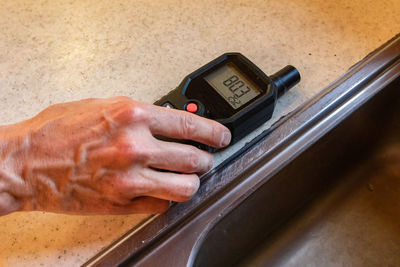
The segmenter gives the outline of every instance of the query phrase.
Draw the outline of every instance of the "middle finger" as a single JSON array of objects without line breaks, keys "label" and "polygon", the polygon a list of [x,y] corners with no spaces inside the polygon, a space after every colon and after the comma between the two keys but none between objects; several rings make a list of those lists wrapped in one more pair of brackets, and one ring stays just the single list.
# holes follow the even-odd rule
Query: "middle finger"
[{"label": "middle finger", "polygon": [[213,156],[209,153],[199,149],[191,145],[187,145],[179,143],[162,141],[155,138],[155,149],[149,159],[148,165],[153,168],[179,172],[184,173],[198,173],[202,174],[210,170],[213,164]]}]

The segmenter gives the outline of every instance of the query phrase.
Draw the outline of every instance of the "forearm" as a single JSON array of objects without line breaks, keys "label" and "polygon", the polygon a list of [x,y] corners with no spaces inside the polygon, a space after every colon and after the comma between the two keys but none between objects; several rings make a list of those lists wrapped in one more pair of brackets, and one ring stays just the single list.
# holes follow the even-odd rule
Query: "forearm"
[{"label": "forearm", "polygon": [[24,142],[26,142],[26,137],[23,136],[20,125],[12,125],[8,126],[0,126],[0,215],[4,215],[16,211],[23,209],[23,202],[29,194],[26,183],[23,178],[22,172],[23,166],[23,156]]}]

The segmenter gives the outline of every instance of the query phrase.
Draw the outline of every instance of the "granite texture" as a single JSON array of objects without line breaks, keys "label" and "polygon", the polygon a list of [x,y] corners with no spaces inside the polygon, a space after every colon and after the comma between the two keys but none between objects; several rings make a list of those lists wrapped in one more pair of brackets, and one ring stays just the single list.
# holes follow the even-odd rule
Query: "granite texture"
[{"label": "granite texture", "polygon": [[[173,0],[151,1],[54,1],[0,0],[0,124],[14,123],[32,116],[51,104],[91,97],[105,97],[125,95],[141,101],[153,102],[176,86],[185,75],[223,53],[230,51],[242,52],[269,75],[287,64],[295,65],[303,75],[301,83],[279,100],[273,119],[244,141],[216,156],[217,164],[280,117],[302,104],[374,49],[400,31],[400,0],[369,1],[365,0],[345,1],[282,0],[258,1],[181,1]],[[0,266],[74,266],[82,263],[143,219],[147,215],[115,216],[70,216],[37,212],[12,214],[0,218]]]}]

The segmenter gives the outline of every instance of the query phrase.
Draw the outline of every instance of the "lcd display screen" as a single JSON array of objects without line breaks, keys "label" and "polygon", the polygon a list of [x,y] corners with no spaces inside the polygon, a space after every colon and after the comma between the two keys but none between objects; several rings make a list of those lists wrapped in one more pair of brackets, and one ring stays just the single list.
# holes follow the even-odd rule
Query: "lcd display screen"
[{"label": "lcd display screen", "polygon": [[205,77],[205,79],[218,93],[222,97],[229,103],[232,108],[237,109],[239,108],[254,98],[262,92],[257,85],[242,74],[238,68],[232,63],[227,63],[215,71]]}]

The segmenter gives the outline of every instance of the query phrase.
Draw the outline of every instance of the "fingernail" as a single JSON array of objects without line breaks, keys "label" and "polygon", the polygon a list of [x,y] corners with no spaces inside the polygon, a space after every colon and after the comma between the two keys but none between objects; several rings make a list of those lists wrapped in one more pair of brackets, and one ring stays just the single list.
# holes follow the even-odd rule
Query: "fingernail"
[{"label": "fingernail", "polygon": [[229,145],[229,144],[231,141],[231,133],[229,132],[223,132],[221,142],[221,147],[225,147],[225,146]]}]

